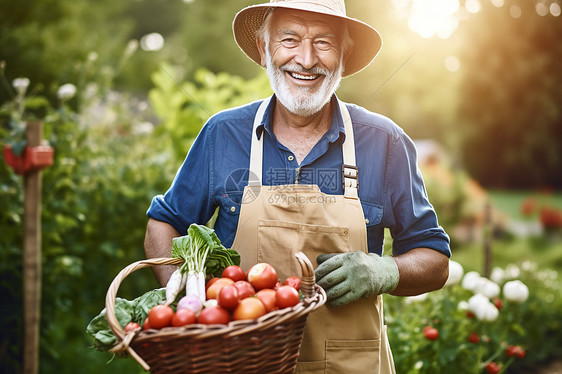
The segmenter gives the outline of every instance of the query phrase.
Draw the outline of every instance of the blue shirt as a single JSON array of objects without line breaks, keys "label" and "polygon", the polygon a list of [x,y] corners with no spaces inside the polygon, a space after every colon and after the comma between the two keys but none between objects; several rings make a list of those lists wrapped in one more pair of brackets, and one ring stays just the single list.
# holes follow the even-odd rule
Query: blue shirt
[{"label": "blue shirt", "polygon": [[[366,221],[369,252],[382,254],[385,227],[389,228],[393,239],[393,254],[398,255],[419,247],[431,248],[450,256],[449,237],[438,224],[436,213],[428,200],[421,174],[417,166],[415,145],[401,128],[388,118],[352,104],[346,104],[351,116],[355,138],[356,162],[358,169],[358,190]],[[237,228],[243,190],[247,184],[252,130],[255,115],[261,100],[247,105],[223,111],[211,117],[204,126],[193,144],[167,192],[163,195],[155,196],[147,213],[149,217],[171,224],[181,235],[185,235],[187,229],[191,223],[205,224],[212,216],[218,206],[219,210],[214,228],[221,242],[228,248],[232,245]],[[334,111],[331,127],[299,165],[293,153],[277,140],[272,130],[272,116],[275,100],[271,102],[257,131],[257,135],[264,137],[263,175],[262,180],[264,185],[300,184],[317,184],[325,194],[343,195],[342,180],[342,143],[345,138],[344,126],[335,95],[332,100]]]}]

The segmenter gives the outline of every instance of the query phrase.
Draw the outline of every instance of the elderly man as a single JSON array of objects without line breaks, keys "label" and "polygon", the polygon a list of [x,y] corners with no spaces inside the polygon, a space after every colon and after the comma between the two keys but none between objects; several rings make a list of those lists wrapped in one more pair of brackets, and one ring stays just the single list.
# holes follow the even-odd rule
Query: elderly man
[{"label": "elderly man", "polygon": [[[266,69],[274,94],[271,98],[222,112],[212,117],[203,128],[166,195],[155,197],[150,207],[145,246],[147,257],[169,257],[172,238],[184,234],[190,223],[206,223],[218,208],[215,229],[223,244],[239,251],[244,269],[258,262],[269,262],[277,268],[281,279],[296,274],[299,268],[293,255],[300,250],[315,261],[317,282],[327,291],[328,303],[309,316],[296,372],[306,373],[393,373],[394,367],[383,321],[382,294],[413,295],[441,288],[448,276],[449,238],[438,224],[436,215],[427,198],[416,160],[414,145],[401,128],[385,117],[339,100],[334,94],[342,78],[360,71],[372,61],[382,45],[378,32],[363,22],[347,17],[343,0],[273,0],[269,3],[248,7],[237,14],[233,24],[235,40],[248,56]],[[393,256],[382,256],[384,228],[389,228],[393,238]],[[161,271],[157,275],[164,284],[170,272]]]}]

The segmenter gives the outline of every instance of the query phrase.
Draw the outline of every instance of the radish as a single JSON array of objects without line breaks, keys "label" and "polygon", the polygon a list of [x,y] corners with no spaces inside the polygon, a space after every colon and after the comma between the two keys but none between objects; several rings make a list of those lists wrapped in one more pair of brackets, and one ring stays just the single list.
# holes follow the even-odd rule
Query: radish
[{"label": "radish", "polygon": [[[187,235],[174,238],[172,242],[172,249],[171,253],[172,257],[177,257],[181,258],[186,262],[179,268],[179,272],[184,275],[187,274],[185,285],[186,292],[186,296],[194,296],[198,297],[201,303],[205,302],[205,284],[206,274],[216,275],[220,275],[225,268],[231,265],[239,265],[240,261],[240,255],[234,250],[225,248],[221,243],[214,230],[203,225],[191,224],[187,231]],[[177,292],[174,297],[177,297]]]},{"label": "radish", "polygon": [[171,276],[166,286],[166,298],[165,305],[169,305],[173,303],[180,292],[184,288],[187,281],[186,274],[181,272],[179,267]]}]

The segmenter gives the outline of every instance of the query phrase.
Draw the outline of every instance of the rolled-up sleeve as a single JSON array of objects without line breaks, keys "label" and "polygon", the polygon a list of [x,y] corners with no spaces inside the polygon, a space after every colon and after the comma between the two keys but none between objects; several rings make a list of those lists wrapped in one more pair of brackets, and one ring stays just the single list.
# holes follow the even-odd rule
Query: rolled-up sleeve
[{"label": "rolled-up sleeve", "polygon": [[174,227],[183,236],[191,223],[205,224],[212,216],[216,207],[212,198],[214,165],[214,127],[208,122],[203,128],[194,142],[167,192],[163,195],[158,195],[153,198],[147,213],[148,217],[168,223]]},{"label": "rolled-up sleeve", "polygon": [[387,173],[385,179],[388,203],[392,208],[389,228],[393,239],[393,254],[398,255],[405,253],[415,248],[430,248],[451,256],[449,237],[438,223],[438,219],[435,211],[428,199],[422,176],[417,164],[417,154],[414,142],[403,132],[399,137],[395,138],[389,153]]}]

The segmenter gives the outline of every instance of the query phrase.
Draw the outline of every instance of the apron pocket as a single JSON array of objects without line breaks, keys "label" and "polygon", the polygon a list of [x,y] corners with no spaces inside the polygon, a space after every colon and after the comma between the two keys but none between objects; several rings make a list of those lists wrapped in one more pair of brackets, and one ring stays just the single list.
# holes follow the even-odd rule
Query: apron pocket
[{"label": "apron pocket", "polygon": [[272,264],[278,271],[279,277],[282,281],[288,277],[294,275],[302,276],[300,265],[293,255],[299,251],[304,252],[313,264],[314,268],[317,268],[316,257],[321,253],[349,252],[349,227],[301,224],[292,222],[275,220],[259,220],[258,225],[257,258],[257,262],[266,262]]},{"label": "apron pocket", "polygon": [[381,339],[375,339],[373,340],[328,340],[326,343],[326,374],[359,373],[379,373],[379,356]]}]

